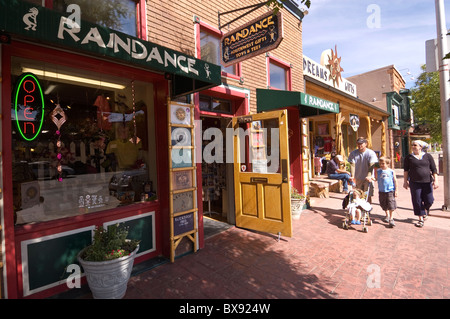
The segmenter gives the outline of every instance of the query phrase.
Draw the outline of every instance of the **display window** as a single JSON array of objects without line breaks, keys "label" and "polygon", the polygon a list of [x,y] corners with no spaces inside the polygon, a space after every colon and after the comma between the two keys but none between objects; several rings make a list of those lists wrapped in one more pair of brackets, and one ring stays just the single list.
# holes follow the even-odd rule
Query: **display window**
[{"label": "display window", "polygon": [[152,83],[143,82],[55,64],[38,62],[23,58],[13,57],[11,64],[11,81],[13,90],[11,98],[11,118],[13,202],[16,225],[40,222],[107,210],[122,206],[155,200],[157,187],[153,90]]}]

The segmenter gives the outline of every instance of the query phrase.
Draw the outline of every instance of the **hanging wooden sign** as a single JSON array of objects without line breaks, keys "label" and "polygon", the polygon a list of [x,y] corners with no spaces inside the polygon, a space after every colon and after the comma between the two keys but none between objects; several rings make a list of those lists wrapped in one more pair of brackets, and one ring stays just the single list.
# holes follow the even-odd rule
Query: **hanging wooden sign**
[{"label": "hanging wooden sign", "polygon": [[279,11],[275,16],[272,11],[271,11],[224,35],[221,40],[221,49],[222,63],[225,67],[274,49],[279,45],[283,37],[282,22],[282,15]]}]

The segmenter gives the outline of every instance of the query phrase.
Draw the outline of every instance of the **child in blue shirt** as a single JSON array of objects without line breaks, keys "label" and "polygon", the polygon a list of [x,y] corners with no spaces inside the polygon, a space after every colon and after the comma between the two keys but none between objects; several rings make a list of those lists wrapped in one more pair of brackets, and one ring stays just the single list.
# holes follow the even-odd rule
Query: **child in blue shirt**
[{"label": "child in blue shirt", "polygon": [[394,171],[387,166],[390,164],[390,159],[387,157],[381,157],[379,160],[380,169],[379,167],[376,171],[376,179],[378,183],[379,195],[379,200],[381,208],[385,211],[386,216],[383,221],[387,223],[394,228],[395,224],[393,217],[394,212],[397,207],[396,202],[396,198],[398,194],[397,181]]}]

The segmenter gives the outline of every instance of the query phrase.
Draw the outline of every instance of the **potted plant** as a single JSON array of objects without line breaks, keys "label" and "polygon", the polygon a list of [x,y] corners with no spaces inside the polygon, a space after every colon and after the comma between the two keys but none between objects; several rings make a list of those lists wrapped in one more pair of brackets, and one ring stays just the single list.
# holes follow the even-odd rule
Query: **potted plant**
[{"label": "potted plant", "polygon": [[83,268],[86,275],[89,287],[95,299],[121,299],[125,294],[136,254],[139,248],[139,241],[127,239],[128,229],[117,224],[108,226],[105,230],[101,225],[94,230],[94,235],[92,244],[81,250],[77,256],[79,262]]},{"label": "potted plant", "polygon": [[300,217],[301,211],[302,211],[306,201],[306,196],[300,193],[299,193],[297,189],[293,187],[291,187],[291,210],[292,218],[295,219],[299,219]]}]

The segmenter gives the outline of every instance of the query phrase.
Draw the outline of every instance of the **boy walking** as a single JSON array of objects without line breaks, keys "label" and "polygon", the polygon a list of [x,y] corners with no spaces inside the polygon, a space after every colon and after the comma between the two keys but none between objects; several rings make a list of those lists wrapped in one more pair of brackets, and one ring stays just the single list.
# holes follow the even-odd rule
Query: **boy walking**
[{"label": "boy walking", "polygon": [[378,182],[379,196],[379,200],[381,208],[385,211],[386,217],[382,220],[387,223],[394,228],[395,224],[393,217],[394,212],[397,207],[395,198],[398,194],[397,181],[394,171],[388,167],[390,163],[390,159],[387,157],[381,157],[379,160],[380,169],[379,167],[376,171],[376,179]]}]

